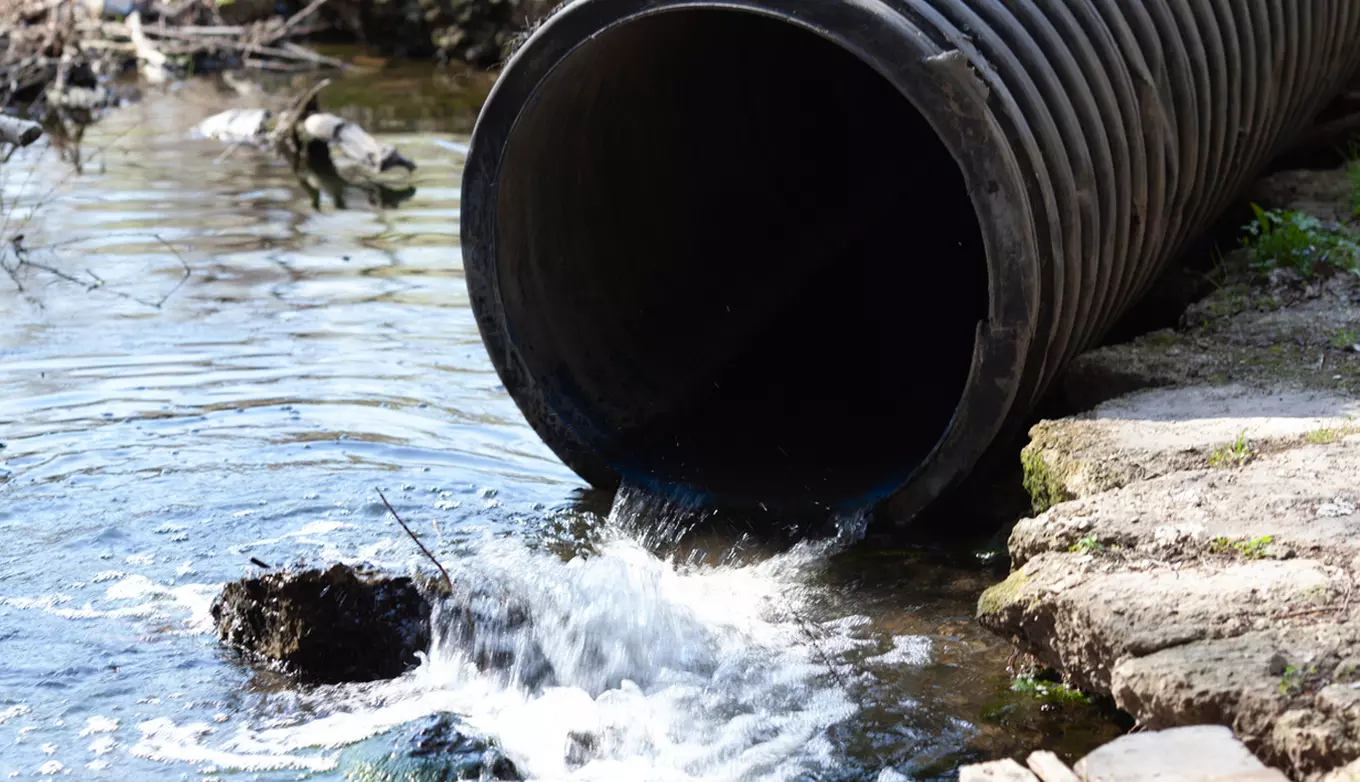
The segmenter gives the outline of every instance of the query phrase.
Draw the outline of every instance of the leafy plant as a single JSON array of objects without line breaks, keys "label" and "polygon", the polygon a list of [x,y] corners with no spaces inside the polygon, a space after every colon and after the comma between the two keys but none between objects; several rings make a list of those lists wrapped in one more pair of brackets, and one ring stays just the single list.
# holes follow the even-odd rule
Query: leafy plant
[{"label": "leafy plant", "polygon": [[1246,234],[1242,243],[1253,250],[1252,269],[1259,273],[1267,273],[1275,269],[1291,269],[1306,279],[1312,278],[1326,268],[1355,272],[1360,268],[1360,246],[1351,232],[1342,228],[1327,227],[1316,217],[1296,211],[1266,210],[1256,204],[1251,204],[1256,219],[1243,228]]},{"label": "leafy plant", "polygon": [[1027,694],[1050,701],[1070,703],[1084,703],[1089,702],[1089,696],[1060,682],[1051,682],[1032,676],[1020,676],[1013,680],[1011,690],[1018,693]]},{"label": "leafy plant", "polygon": [[1277,688],[1279,694],[1284,695],[1295,694],[1299,689],[1298,681],[1300,672],[1296,666],[1288,665],[1284,670]]},{"label": "leafy plant", "polygon": [[1105,551],[1106,547],[1094,536],[1087,536],[1077,542],[1069,547],[1069,552],[1088,554],[1100,553]]},{"label": "leafy plant", "polygon": [[1343,350],[1347,349],[1354,345],[1360,344],[1360,333],[1355,329],[1350,329],[1345,328],[1334,331],[1329,337],[1328,342],[1330,346],[1336,349]]},{"label": "leafy plant", "polygon": [[1317,676],[1318,670],[1316,665],[1310,665],[1306,671],[1292,665],[1287,665],[1284,669],[1277,690],[1280,695],[1296,695],[1302,693],[1305,689],[1306,680]]},{"label": "leafy plant", "polygon": [[1208,461],[1209,467],[1224,468],[1239,467],[1245,465],[1254,454],[1249,442],[1246,437],[1245,429],[1240,431],[1232,443],[1226,444],[1210,454]]}]

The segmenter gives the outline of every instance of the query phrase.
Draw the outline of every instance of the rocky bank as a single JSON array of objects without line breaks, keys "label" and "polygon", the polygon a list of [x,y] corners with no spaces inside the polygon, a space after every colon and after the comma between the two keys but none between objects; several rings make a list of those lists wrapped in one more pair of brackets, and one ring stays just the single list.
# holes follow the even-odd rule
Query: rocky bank
[{"label": "rocky bank", "polygon": [[[1256,253],[1241,251],[1227,257],[1217,292],[1188,310],[1181,326],[1092,352],[1078,361],[1067,381],[1069,396],[1099,402],[1088,412],[1035,425],[1021,461],[1036,514],[1017,523],[1008,541],[1013,573],[979,599],[978,620],[1084,691],[1108,697],[1146,729],[1205,724],[1227,725],[1261,760],[1297,779],[1319,780],[1360,756],[1360,407],[1360,275],[1344,270],[1313,276],[1273,267]],[[1262,183],[1256,194],[1273,206],[1310,213],[1325,221],[1351,219],[1352,180],[1344,172],[1278,174]]]}]

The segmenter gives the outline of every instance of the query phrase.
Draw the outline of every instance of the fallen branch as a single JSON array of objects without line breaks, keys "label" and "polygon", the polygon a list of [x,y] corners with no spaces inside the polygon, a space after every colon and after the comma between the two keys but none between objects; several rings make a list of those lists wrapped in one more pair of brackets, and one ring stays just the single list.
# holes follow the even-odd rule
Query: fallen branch
[{"label": "fallen branch", "polygon": [[387,499],[380,488],[374,487],[386,508],[392,516],[419,548],[422,553],[433,563],[443,576],[448,592],[452,595],[453,589],[451,578],[446,570],[425,546],[402,519]]},{"label": "fallen branch", "polygon": [[42,129],[39,123],[7,116],[0,114],[0,141],[18,147],[26,147],[38,139],[42,134]]}]

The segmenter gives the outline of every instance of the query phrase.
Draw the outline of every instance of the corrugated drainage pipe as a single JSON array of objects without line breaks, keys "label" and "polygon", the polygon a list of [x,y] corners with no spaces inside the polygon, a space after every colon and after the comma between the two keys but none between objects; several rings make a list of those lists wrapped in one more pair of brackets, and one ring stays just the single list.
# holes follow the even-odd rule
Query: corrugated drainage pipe
[{"label": "corrugated drainage pipe", "polygon": [[569,466],[597,487],[628,482],[715,505],[850,509],[883,503],[896,516],[911,516],[963,476],[1002,429],[1024,415],[1071,356],[1092,344],[1145,289],[1161,266],[1217,213],[1280,144],[1334,93],[1360,60],[1360,0],[576,0],[543,23],[508,63],[477,122],[462,186],[462,239],[467,282],[484,341],[507,389],[541,437]]}]

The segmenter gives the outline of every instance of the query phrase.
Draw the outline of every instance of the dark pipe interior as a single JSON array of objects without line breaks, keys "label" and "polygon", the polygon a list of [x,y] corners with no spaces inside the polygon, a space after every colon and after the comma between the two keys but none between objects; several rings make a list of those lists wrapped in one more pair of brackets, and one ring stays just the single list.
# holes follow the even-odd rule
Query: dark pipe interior
[{"label": "dark pipe interior", "polygon": [[987,313],[987,275],[980,233],[959,169],[925,121],[887,80],[839,46],[791,24],[740,11],[705,9],[666,12],[624,23],[578,48],[545,80],[520,116],[504,150],[497,210],[497,265],[508,331],[546,400],[571,428],[627,480],[710,494],[717,502],[850,505],[877,497],[903,480],[945,432],[966,381],[977,324]]}]

